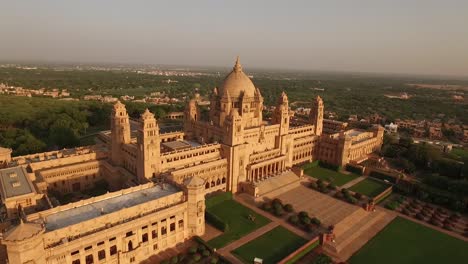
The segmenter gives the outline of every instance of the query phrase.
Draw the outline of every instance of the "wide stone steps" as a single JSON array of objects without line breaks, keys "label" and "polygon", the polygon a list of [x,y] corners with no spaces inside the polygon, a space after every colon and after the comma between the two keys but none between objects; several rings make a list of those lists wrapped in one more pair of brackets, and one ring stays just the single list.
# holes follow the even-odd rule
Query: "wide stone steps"
[{"label": "wide stone steps", "polygon": [[361,236],[367,229],[371,228],[373,224],[374,224],[381,219],[384,215],[385,214],[378,212],[374,212],[376,213],[368,213],[370,214],[361,220],[361,221],[354,225],[341,235],[336,237],[336,242],[337,246],[336,247],[338,252],[340,251],[350,243],[354,241],[357,237]]},{"label": "wide stone steps", "polygon": [[369,239],[373,237],[378,233],[388,224],[394,219],[394,216],[390,217],[387,215],[383,217],[382,217],[375,223],[363,232],[363,235],[360,236],[350,243],[345,247],[341,249],[340,256],[343,260],[347,260],[348,259],[363,246],[369,241]]},{"label": "wide stone steps", "polygon": [[350,228],[358,223],[364,218],[365,218],[372,214],[368,212],[361,208],[357,208],[354,212],[341,221],[335,226],[335,230],[334,230],[336,237],[340,237],[343,233],[347,232]]},{"label": "wide stone steps", "polygon": [[335,242],[326,243],[323,247],[324,251],[336,260],[345,261],[365,244],[391,221],[395,216],[382,211],[372,212],[361,211],[364,212],[365,216],[361,213],[356,213],[352,215],[347,219],[340,223],[341,228],[340,233],[335,232]]}]

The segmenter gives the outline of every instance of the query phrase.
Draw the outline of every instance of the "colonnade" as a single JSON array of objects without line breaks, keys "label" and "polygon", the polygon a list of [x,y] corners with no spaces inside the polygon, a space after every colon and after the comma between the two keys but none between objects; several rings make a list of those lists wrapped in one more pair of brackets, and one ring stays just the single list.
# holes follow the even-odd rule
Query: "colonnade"
[{"label": "colonnade", "polygon": [[286,165],[286,164],[285,160],[279,160],[281,161],[277,161],[270,163],[261,165],[257,164],[251,167],[248,171],[247,180],[251,182],[257,182],[270,177],[281,172],[285,171]]}]

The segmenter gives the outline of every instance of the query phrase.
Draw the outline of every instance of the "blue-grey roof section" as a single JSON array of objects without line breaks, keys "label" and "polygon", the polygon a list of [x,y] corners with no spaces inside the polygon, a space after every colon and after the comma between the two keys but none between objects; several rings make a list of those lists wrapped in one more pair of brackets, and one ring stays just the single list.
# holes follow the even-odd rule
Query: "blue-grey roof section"
[{"label": "blue-grey roof section", "polygon": [[112,213],[127,208],[131,207],[166,196],[173,194],[180,191],[176,187],[169,184],[164,184],[163,187],[156,185],[152,187],[121,195],[105,199],[81,206],[58,212],[50,215],[46,217],[45,222],[46,230],[51,231],[66,227],[98,217],[102,215]]},{"label": "blue-grey roof section", "polygon": [[24,168],[20,166],[16,167],[1,169],[0,172],[0,180],[2,191],[2,198],[10,198],[27,194],[34,193],[33,188],[31,183]]}]

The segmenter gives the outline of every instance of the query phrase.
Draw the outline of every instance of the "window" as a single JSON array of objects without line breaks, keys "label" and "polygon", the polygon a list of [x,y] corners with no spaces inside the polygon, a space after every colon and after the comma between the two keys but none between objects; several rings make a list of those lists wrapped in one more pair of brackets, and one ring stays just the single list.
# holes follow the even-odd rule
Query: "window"
[{"label": "window", "polygon": [[157,238],[158,234],[157,236],[157,230],[152,230],[152,239],[153,239]]},{"label": "window", "polygon": [[126,237],[128,237],[134,234],[132,233],[134,232],[130,231],[126,233]]},{"label": "window", "polygon": [[132,241],[129,241],[128,244],[128,251],[132,251],[133,249],[133,245]]},{"label": "window", "polygon": [[75,256],[73,255],[79,254],[79,250],[73,252],[72,251],[71,256]]},{"label": "window", "polygon": [[98,242],[97,245],[98,246],[100,246],[104,244],[104,241],[100,241],[102,242]]},{"label": "window", "polygon": [[162,227],[161,229],[161,233],[162,235],[166,235],[167,233],[167,228],[166,227]]},{"label": "window", "polygon": [[110,254],[111,256],[116,254],[117,252],[117,246],[115,245],[113,246],[111,246],[110,249]]},{"label": "window", "polygon": [[92,264],[94,263],[93,256],[92,254],[88,255],[87,255],[85,259],[85,263],[88,264]]},{"label": "window", "polygon": [[109,239],[109,242],[116,240],[116,237],[113,237]]},{"label": "window", "polygon": [[80,264],[80,259],[75,259],[77,260],[73,260],[72,263],[73,264]]},{"label": "window", "polygon": [[136,262],[135,261],[135,257],[131,257],[130,259],[130,263]]},{"label": "window", "polygon": [[89,246],[84,248],[85,250],[86,251],[92,249],[92,246]]},{"label": "window", "polygon": [[153,245],[153,250],[157,250],[158,249],[158,245],[156,244]]},{"label": "window", "polygon": [[105,250],[100,250],[98,253],[98,260],[102,260],[106,258]]},{"label": "window", "polygon": [[142,242],[147,242],[148,240],[148,234],[146,233],[142,235]]},{"label": "window", "polygon": [[142,229],[145,229],[149,226],[143,226]]},{"label": "window", "polygon": [[178,225],[178,226],[180,229],[183,228],[184,224],[183,220],[179,220]]},{"label": "window", "polygon": [[171,233],[173,231],[175,231],[175,223],[171,223],[170,225],[170,229]]}]

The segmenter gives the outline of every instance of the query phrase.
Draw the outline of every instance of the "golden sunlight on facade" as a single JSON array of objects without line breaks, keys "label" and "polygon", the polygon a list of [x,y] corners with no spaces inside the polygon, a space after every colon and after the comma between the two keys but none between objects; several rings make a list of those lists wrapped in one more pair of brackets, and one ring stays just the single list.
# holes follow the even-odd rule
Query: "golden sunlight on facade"
[{"label": "golden sunlight on facade", "polygon": [[[125,105],[119,102],[114,105],[111,118],[111,131],[100,133],[99,138],[102,142],[92,146],[13,157],[9,149],[0,148],[0,192],[3,205],[2,218],[14,224],[2,226],[5,231],[1,236],[1,246],[6,247],[9,263],[138,263],[152,255],[205,232],[205,195],[214,191],[244,192],[256,197],[263,192],[261,183],[266,180],[286,184],[299,178],[295,173],[295,165],[316,160],[342,166],[352,162],[362,162],[371,153],[381,148],[384,128],[377,126],[368,131],[354,129],[350,130],[323,118],[324,103],[320,97],[314,99],[309,118],[300,125],[291,124],[288,96],[283,92],[279,97],[271,120],[265,121],[262,115],[264,101],[260,91],[243,71],[238,58],[236,63],[220,88],[214,88],[211,95],[209,113],[202,117],[196,98],[191,100],[186,105],[183,131],[161,133],[155,116],[147,110],[141,114],[137,129],[132,131]],[[74,197],[69,204],[60,205],[55,196],[84,192],[103,182],[108,185],[108,193],[92,197]]]}]

